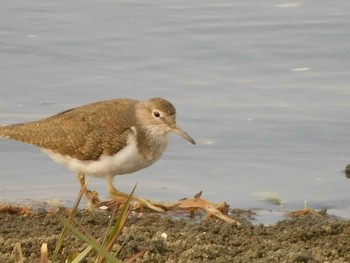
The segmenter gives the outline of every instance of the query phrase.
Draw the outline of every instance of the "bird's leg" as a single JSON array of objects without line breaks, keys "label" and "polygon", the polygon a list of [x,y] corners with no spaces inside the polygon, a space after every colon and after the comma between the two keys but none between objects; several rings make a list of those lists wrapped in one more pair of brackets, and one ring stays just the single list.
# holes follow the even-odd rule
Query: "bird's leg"
[{"label": "bird's leg", "polygon": [[[159,202],[155,202],[150,200],[133,195],[131,200],[138,202],[141,206],[145,206],[149,208],[158,212],[165,212],[167,205],[163,203]],[[121,200],[121,202],[125,202],[129,196],[130,195],[120,191],[118,191],[113,185],[113,178],[109,178],[108,185],[108,191],[113,198],[114,196],[117,200]]]},{"label": "bird's leg", "polygon": [[[85,192],[84,193],[86,199],[87,205],[87,209],[91,211],[100,201],[98,197],[98,193],[95,191],[91,191],[86,188]],[[85,187],[85,177],[84,173],[78,173],[77,175],[79,183],[80,183],[81,187],[81,188]]]}]

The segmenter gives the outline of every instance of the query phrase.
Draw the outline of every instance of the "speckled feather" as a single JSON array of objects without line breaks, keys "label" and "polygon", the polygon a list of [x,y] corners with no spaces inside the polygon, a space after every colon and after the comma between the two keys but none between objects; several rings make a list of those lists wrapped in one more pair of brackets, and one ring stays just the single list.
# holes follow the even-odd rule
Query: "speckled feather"
[{"label": "speckled feather", "polygon": [[81,160],[96,160],[102,155],[112,155],[118,152],[126,146],[128,134],[132,133],[131,127],[136,124],[135,114],[129,114],[135,111],[135,106],[138,102],[137,100],[127,99],[114,99],[116,100],[103,101],[81,106],[38,121],[31,122],[0,127],[0,136],[24,142],[38,146],[42,148],[51,150],[56,153],[69,156]]}]

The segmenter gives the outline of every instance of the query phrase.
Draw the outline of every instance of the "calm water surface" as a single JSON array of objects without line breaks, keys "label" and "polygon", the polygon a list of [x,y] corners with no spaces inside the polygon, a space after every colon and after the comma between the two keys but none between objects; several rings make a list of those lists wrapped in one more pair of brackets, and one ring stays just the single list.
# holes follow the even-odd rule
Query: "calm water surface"
[{"label": "calm water surface", "polygon": [[[174,103],[178,112],[178,122],[198,143],[195,147],[174,135],[171,146],[161,160],[151,167],[132,175],[115,178],[115,185],[124,191],[129,191],[138,182],[137,194],[151,198],[169,201],[192,196],[202,189],[204,198],[217,202],[226,201],[233,207],[278,211],[303,208],[305,199],[311,209],[327,208],[331,213],[350,218],[350,183],[341,172],[350,160],[349,140],[350,60],[350,2],[345,0],[327,1],[260,1],[202,1],[110,1],[106,0],[62,1],[47,1],[41,0],[17,1],[5,0],[0,2],[0,124],[6,124],[35,120],[75,106],[99,100],[123,97],[144,99],[155,96],[165,97]],[[35,147],[5,140],[0,140],[0,200],[15,202],[58,199],[69,205],[75,200],[79,187],[73,173],[51,161]],[[90,179],[91,187],[98,190],[102,198],[108,198],[105,180]],[[277,205],[261,200],[276,195],[284,204]]]}]

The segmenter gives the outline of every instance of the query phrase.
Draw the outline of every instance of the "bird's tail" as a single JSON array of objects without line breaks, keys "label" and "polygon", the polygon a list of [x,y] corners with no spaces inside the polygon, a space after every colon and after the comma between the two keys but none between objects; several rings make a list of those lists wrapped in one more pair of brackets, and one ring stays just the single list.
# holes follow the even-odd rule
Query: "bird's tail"
[{"label": "bird's tail", "polygon": [[4,125],[0,126],[0,137],[24,142],[31,143],[30,140],[32,133],[28,128],[24,129],[23,128],[23,124],[15,124],[11,125]]}]

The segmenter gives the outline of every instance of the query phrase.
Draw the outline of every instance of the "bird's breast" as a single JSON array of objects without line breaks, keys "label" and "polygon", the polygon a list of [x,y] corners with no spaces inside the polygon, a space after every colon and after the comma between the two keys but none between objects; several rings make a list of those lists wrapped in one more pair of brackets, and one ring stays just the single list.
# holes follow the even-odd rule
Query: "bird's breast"
[{"label": "bird's breast", "polygon": [[81,173],[88,174],[100,177],[111,177],[117,175],[132,173],[149,166],[159,159],[165,150],[168,144],[168,138],[166,135],[164,138],[160,137],[155,140],[150,148],[146,149],[144,152],[138,148],[142,146],[137,144],[135,136],[129,136],[127,145],[120,151],[113,155],[106,155],[102,154],[98,160],[79,160],[66,155],[62,155],[46,149],[42,150],[57,162],[66,166],[70,169],[77,173]]}]

